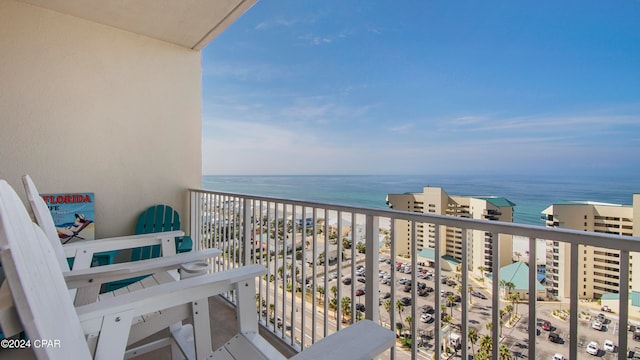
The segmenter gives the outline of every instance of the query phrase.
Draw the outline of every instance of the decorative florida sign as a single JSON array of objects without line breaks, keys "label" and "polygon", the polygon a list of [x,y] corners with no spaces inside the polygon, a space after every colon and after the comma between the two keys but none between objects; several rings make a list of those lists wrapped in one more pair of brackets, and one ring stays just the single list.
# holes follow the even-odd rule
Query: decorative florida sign
[{"label": "decorative florida sign", "polygon": [[77,239],[82,240],[91,240],[95,239],[95,233],[94,222],[95,218],[94,205],[94,193],[67,193],[65,194],[41,194],[41,196],[49,208],[61,242],[64,244]]}]

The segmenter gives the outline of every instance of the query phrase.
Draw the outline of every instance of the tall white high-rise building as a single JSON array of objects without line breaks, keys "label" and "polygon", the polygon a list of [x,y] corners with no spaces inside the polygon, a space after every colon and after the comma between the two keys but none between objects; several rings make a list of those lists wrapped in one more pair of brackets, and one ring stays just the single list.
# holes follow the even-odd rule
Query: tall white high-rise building
[{"label": "tall white high-rise building", "polygon": [[[387,204],[394,209],[416,212],[487,220],[513,222],[513,209],[515,204],[503,197],[483,196],[450,196],[441,187],[424,187],[423,193],[387,194]],[[443,253],[439,255],[446,255],[469,265],[468,269],[478,274],[482,273],[479,267],[489,268],[493,266],[492,248],[495,240],[493,234],[478,230],[470,230],[467,236],[468,246],[468,259],[462,259],[462,230],[458,228],[443,227],[441,230],[440,245]],[[394,224],[395,228],[395,246],[396,254],[403,256],[409,256],[411,247],[412,231],[409,221],[396,220]],[[418,253],[423,249],[435,248],[435,224],[417,224],[415,237]],[[513,250],[512,235],[500,234],[500,252],[501,266],[511,264]]]},{"label": "tall white high-rise building", "polygon": [[[546,286],[550,294],[559,297],[570,297],[570,285],[572,281],[578,281],[578,297],[588,299],[599,299],[604,293],[619,293],[619,277],[627,275],[620,273],[620,253],[609,249],[589,246],[579,246],[579,270],[581,274],[572,278],[570,274],[570,244],[547,240],[546,255]],[[629,236],[640,236],[640,224],[636,224],[640,219],[640,194],[633,194],[633,205],[624,205],[587,202],[573,202],[553,204],[543,211],[543,217],[546,221],[546,226],[553,227]],[[640,290],[640,275],[633,276],[633,270],[640,271],[640,253],[630,253],[630,270],[629,279],[630,289]]]}]

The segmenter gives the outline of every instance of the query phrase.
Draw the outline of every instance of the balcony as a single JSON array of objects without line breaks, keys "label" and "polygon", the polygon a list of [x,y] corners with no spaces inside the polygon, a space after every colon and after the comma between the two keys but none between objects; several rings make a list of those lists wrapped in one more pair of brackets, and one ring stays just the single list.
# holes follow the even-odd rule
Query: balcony
[{"label": "balcony", "polygon": [[[479,338],[490,343],[490,358],[498,359],[502,351],[530,358],[551,358],[556,351],[571,359],[587,358],[583,346],[591,340],[600,341],[580,322],[578,314],[595,311],[580,301],[577,282],[572,282],[569,291],[572,295],[563,308],[568,311],[566,322],[549,316],[552,302],[541,301],[539,295],[518,303],[515,325],[485,327],[485,323],[508,324],[510,315],[504,318],[505,302],[496,295],[502,292],[499,267],[501,242],[494,240],[492,251],[492,283],[476,270],[483,265],[464,262],[459,267],[447,267],[447,260],[435,261],[419,257],[415,235],[409,239],[410,257],[399,257],[396,253],[397,237],[394,223],[406,221],[413,235],[419,224],[429,224],[438,240],[446,238],[445,227],[461,229],[461,259],[471,259],[468,238],[470,230],[486,231],[495,240],[500,233],[528,238],[530,258],[536,258],[536,238],[571,244],[572,258],[562,260],[570,264],[571,279],[579,275],[578,251],[579,245],[600,246],[606,243],[608,249],[620,252],[620,274],[629,274],[629,253],[640,251],[638,238],[428,214],[372,209],[190,189],[191,233],[196,248],[220,248],[224,254],[213,266],[221,270],[258,262],[267,268],[267,275],[258,281],[256,311],[264,330],[293,351],[302,351],[312,344],[362,318],[379,322],[398,334],[398,345],[380,357],[392,359],[427,359],[445,357],[458,335],[476,332],[478,339],[461,336],[455,355],[464,359],[480,350]],[[536,319],[541,317],[564,329],[564,344],[551,348],[545,334],[538,336],[535,331],[525,331],[536,328]],[[628,332],[622,331],[610,335],[618,347],[618,359],[626,358],[626,348],[632,348]],[[620,301],[615,327],[622,329],[627,327],[631,310],[628,302]],[[521,294],[538,294],[536,266],[531,266],[527,272],[528,286]],[[621,276],[621,300],[629,297],[629,276]],[[448,297],[440,297],[441,292],[450,291],[461,298],[450,307]],[[457,288],[478,291],[489,295],[485,301],[481,299]],[[434,253],[444,255],[445,246],[436,240]],[[429,294],[420,290],[419,282],[424,282],[434,290]],[[399,263],[417,265],[401,274]],[[442,278],[454,280],[455,287],[433,280]],[[421,316],[427,306],[433,309],[431,316]],[[403,278],[415,286],[398,285]],[[436,264],[435,268],[423,267],[421,263]],[[554,293],[560,284],[554,283]]]}]

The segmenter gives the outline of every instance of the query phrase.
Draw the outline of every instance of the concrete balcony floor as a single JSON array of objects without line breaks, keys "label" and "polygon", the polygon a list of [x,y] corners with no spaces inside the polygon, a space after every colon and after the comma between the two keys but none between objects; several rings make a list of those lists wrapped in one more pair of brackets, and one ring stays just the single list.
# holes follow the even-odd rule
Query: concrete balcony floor
[{"label": "concrete balcony floor", "polygon": [[[219,297],[209,298],[209,305],[211,320],[211,329],[213,346],[215,350],[220,347],[237,333],[236,309],[225,299]],[[0,360],[20,360],[37,359],[31,350],[7,349],[0,349]],[[259,333],[267,340],[287,358],[295,355],[295,352],[286,344],[270,332],[261,328]],[[135,358],[145,360],[171,360],[171,354],[167,347]],[[167,334],[163,332],[156,337],[160,337]],[[65,327],[61,324],[61,330]]]}]

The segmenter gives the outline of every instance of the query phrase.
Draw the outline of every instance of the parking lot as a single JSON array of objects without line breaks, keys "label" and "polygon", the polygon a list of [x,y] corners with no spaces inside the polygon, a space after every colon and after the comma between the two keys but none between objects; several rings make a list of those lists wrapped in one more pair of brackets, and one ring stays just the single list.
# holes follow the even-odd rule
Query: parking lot
[{"label": "parking lot", "polygon": [[[383,275],[374,279],[358,276],[345,284],[336,278],[330,282],[342,285],[342,294],[350,293],[350,286],[354,286],[357,294],[362,294],[354,299],[354,303],[364,303],[364,298],[369,294],[363,294],[360,289],[364,290],[364,282],[373,280],[380,282],[380,294],[375,294],[384,302],[389,294],[395,291],[395,300],[406,298],[417,308],[416,324],[419,334],[423,335],[419,340],[421,357],[431,352],[434,346],[433,333],[435,321],[429,316],[422,317],[422,306],[434,307],[434,297],[442,295],[435,293],[434,275],[428,278],[418,278],[420,295],[415,300],[411,296],[411,291],[405,280],[411,279],[411,275],[397,270],[394,262],[388,263],[381,261],[379,267]],[[579,310],[585,314],[591,315],[591,319],[579,319],[578,334],[579,340],[578,359],[617,359],[617,345],[613,352],[603,350],[604,340],[611,340],[616,346],[619,330],[615,314],[604,314],[601,331],[592,327],[595,317],[601,312],[580,308]],[[538,302],[537,317],[550,323],[549,331],[538,327],[536,341],[537,359],[552,359],[557,352],[567,358],[569,353],[569,323],[553,316],[552,312],[568,308],[568,304],[548,302]],[[491,322],[491,295],[485,285],[470,280],[476,296],[470,296],[472,303],[468,312],[469,328],[475,329],[480,336],[491,333],[484,325]],[[502,342],[509,347],[515,358],[527,358],[528,352],[528,309],[526,303],[520,303],[517,310],[521,317],[514,326],[502,326]],[[447,304],[447,294],[460,295],[455,273],[442,273],[450,281],[439,286],[444,294],[441,304],[452,305],[446,307],[446,313],[451,315],[454,328],[459,325],[461,316],[459,303]],[[597,342],[599,350],[597,355],[589,355],[585,349],[591,341]],[[379,309],[381,321],[389,325],[390,315],[382,304]],[[401,320],[407,326],[406,317],[411,314],[411,305],[407,305],[401,314]],[[627,332],[629,348],[640,346],[640,342],[632,339],[632,332]],[[391,304],[391,311],[395,314],[396,322],[400,322],[400,315],[395,304]],[[390,274],[395,271],[395,284],[385,280],[384,274]],[[549,340],[549,333],[557,334],[556,343]],[[345,271],[341,279],[352,276]],[[502,309],[511,302],[501,302]],[[402,359],[402,349],[397,353]],[[420,266],[419,270],[430,270]],[[361,270],[360,274],[364,275],[367,271]]]}]

